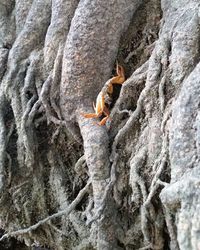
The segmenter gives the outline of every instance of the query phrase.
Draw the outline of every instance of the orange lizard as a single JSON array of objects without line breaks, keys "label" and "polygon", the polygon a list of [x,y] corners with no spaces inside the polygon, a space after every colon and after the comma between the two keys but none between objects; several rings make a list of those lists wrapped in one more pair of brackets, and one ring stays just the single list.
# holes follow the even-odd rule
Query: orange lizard
[{"label": "orange lizard", "polygon": [[80,114],[86,118],[98,118],[103,114],[106,116],[97,124],[101,126],[104,125],[109,117],[110,113],[107,107],[106,106],[107,100],[111,99],[110,98],[110,96],[113,92],[113,84],[123,84],[123,83],[125,80],[124,70],[122,66],[118,65],[118,63],[117,62],[116,68],[117,76],[115,76],[108,80],[103,87],[101,91],[98,95],[96,101],[96,107],[93,102],[93,108],[94,106],[95,113],[82,113]]}]

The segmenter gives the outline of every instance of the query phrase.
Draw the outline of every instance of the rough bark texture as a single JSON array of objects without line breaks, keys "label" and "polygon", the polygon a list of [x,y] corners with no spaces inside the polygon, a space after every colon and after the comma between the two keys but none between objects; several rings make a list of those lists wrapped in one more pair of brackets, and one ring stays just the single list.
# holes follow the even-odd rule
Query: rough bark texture
[{"label": "rough bark texture", "polygon": [[[1,0],[0,5],[0,206],[1,249],[54,249],[58,250],[71,249],[124,249],[128,250],[137,249],[200,249],[199,185],[200,171],[199,161],[200,147],[200,125],[199,103],[200,89],[199,38],[200,34],[199,21],[200,6],[197,0],[101,0]],[[94,123],[97,119],[85,119],[80,112],[92,112],[92,104],[105,82],[111,77],[116,59],[124,67],[127,78],[121,89],[114,88],[111,116],[111,121],[105,126],[99,126]]]}]

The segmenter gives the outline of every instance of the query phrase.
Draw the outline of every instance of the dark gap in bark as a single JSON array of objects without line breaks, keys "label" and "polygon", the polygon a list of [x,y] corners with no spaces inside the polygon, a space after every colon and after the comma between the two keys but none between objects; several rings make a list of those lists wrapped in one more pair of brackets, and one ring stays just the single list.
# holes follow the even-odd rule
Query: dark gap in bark
[{"label": "dark gap in bark", "polygon": [[118,239],[117,242],[117,246],[121,247],[122,249],[126,249],[124,244]]},{"label": "dark gap in bark", "polygon": [[3,43],[3,48],[10,50],[12,48],[12,44],[6,43],[4,45]]},{"label": "dark gap in bark", "polygon": [[166,222],[164,222],[163,233],[164,244],[163,249],[166,250],[171,250],[170,247],[170,238],[168,230],[167,232],[167,227]]},{"label": "dark gap in bark", "polygon": [[[50,139],[50,131],[51,131],[48,126],[46,121],[43,121],[43,122],[38,125],[40,126],[37,126],[36,130],[35,130],[38,143],[38,151],[43,153],[41,154],[45,156],[48,151]],[[39,118],[40,115],[38,115],[38,117],[37,116],[37,114],[35,118]],[[41,139],[42,137],[42,141]]]},{"label": "dark gap in bark", "polygon": [[163,171],[163,172],[160,176],[160,180],[166,182],[166,183],[170,183],[171,179],[170,166],[170,164],[168,163],[166,163],[165,171]]},{"label": "dark gap in bark", "polygon": [[33,94],[30,90],[27,90],[25,94],[28,101],[29,100],[32,98]]},{"label": "dark gap in bark", "polygon": [[77,205],[76,210],[82,212],[84,212],[87,206],[88,199],[88,195],[85,195],[85,196],[79,204]]},{"label": "dark gap in bark", "polygon": [[7,129],[7,134],[9,134],[9,132],[12,128],[13,125],[13,131],[12,131],[8,141],[7,144],[6,151],[8,154],[9,158],[13,159],[9,165],[9,160],[7,156],[7,160],[6,165],[8,167],[10,164],[10,169],[7,168],[7,172],[8,176],[11,175],[15,176],[18,175],[18,168],[17,151],[17,146],[18,136],[16,128],[14,122],[14,116],[12,108],[9,102],[6,103],[8,104],[4,107],[6,108],[4,115],[5,124]]},{"label": "dark gap in bark", "polygon": [[137,101],[139,97],[141,92],[145,86],[145,81],[142,82],[144,83],[134,86],[129,86],[128,91],[127,89],[127,93],[130,97],[129,99],[127,96],[126,101],[126,103],[121,103],[120,108],[120,110],[122,110],[126,109],[132,111],[134,111],[136,109],[137,105]]},{"label": "dark gap in bark", "polygon": [[[18,241],[14,238],[9,238],[11,239],[5,239],[4,241],[0,242],[0,250],[28,250],[29,248],[22,242]],[[0,237],[6,232],[2,229],[0,229]]]}]

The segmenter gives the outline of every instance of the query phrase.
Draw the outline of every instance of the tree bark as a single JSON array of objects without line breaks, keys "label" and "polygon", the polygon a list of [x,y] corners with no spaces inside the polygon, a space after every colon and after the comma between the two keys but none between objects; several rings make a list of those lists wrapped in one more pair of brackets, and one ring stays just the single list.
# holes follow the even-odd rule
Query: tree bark
[{"label": "tree bark", "polygon": [[[32,249],[45,248],[62,250],[67,249],[184,249],[199,249],[200,228],[199,209],[200,196],[198,191],[200,171],[199,162],[199,105],[200,85],[199,76],[199,4],[197,0],[152,0],[148,1],[92,0],[31,0],[25,1],[3,0],[0,4],[0,194],[0,223],[2,237],[0,241],[2,247],[23,248],[13,238],[24,242],[24,249]],[[92,119],[85,118],[80,114],[93,112],[92,104],[106,82],[112,75],[116,59],[125,69],[127,80],[123,83],[120,93],[118,87],[114,88],[110,119],[104,127],[96,125],[98,118]]]}]

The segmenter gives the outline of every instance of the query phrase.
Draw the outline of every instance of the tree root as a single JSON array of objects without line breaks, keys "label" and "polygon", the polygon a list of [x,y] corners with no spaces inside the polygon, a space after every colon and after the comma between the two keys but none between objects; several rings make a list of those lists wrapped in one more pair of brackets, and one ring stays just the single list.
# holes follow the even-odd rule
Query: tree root
[{"label": "tree root", "polygon": [[56,218],[64,215],[67,216],[73,211],[80,202],[84,196],[88,191],[88,189],[91,183],[91,180],[89,180],[86,185],[82,190],[80,190],[77,196],[69,206],[63,210],[49,216],[44,219],[41,220],[37,223],[27,228],[23,229],[4,234],[0,239],[0,241],[4,240],[5,238],[18,236],[24,234],[30,233],[31,231],[35,230],[42,225]]}]

